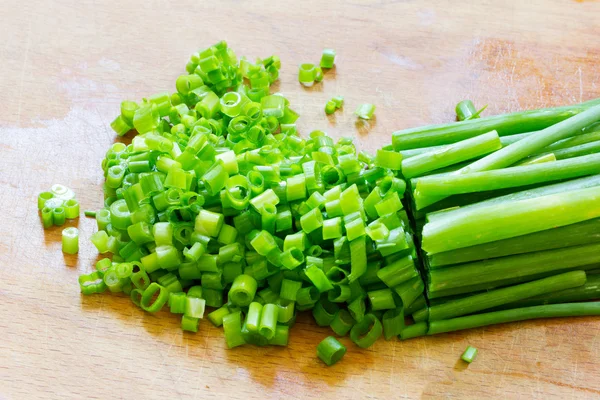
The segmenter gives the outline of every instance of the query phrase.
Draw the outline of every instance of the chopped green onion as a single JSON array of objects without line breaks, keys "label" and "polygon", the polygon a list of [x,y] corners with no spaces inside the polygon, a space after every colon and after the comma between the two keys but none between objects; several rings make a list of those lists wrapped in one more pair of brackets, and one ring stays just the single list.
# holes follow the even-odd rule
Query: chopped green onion
[{"label": "chopped green onion", "polygon": [[413,307],[414,304],[422,295],[425,289],[423,281],[420,276],[417,276],[399,285],[394,287],[393,289],[400,298],[404,307]]},{"label": "chopped green onion", "polygon": [[338,109],[342,107],[344,103],[344,97],[342,96],[336,96],[332,98],[331,101],[333,101]]},{"label": "chopped green onion", "polygon": [[304,271],[307,277],[311,282],[317,289],[318,291],[322,293],[333,289],[333,286],[325,274],[320,268],[315,265],[309,265]]},{"label": "chopped green onion", "polygon": [[65,228],[62,232],[62,252],[69,254],[74,254],[78,253],[79,249],[79,233],[78,229],[73,227],[68,227],[70,228]]},{"label": "chopped green onion", "polygon": [[247,329],[251,332],[258,332],[261,318],[262,314],[263,305],[257,302],[253,302],[249,304],[247,316],[245,321]]},{"label": "chopped green onion", "polygon": [[246,275],[238,275],[233,282],[231,288],[229,292],[229,298],[232,303],[238,306],[246,306],[250,304],[254,298],[256,291],[257,287],[257,283],[255,279],[250,276]]},{"label": "chopped green onion", "polygon": [[351,315],[348,311],[344,309],[340,309],[336,314],[333,320],[330,324],[330,328],[339,336],[345,336],[351,329],[354,326],[355,322]]},{"label": "chopped green onion", "polygon": [[384,338],[388,340],[401,334],[402,330],[405,328],[404,309],[401,307],[394,309],[390,309],[385,312],[382,317],[382,321]]},{"label": "chopped green onion", "polygon": [[457,104],[455,111],[456,111],[457,118],[459,121],[463,121],[468,119],[476,113],[476,110],[474,105],[471,100],[463,100]]},{"label": "chopped green onion", "polygon": [[315,81],[317,82],[321,82],[324,76],[322,69],[320,67],[316,67],[315,70]]},{"label": "chopped green onion", "polygon": [[57,207],[52,210],[52,216],[53,224],[57,226],[61,226],[64,225],[66,219],[64,207]]},{"label": "chopped green onion", "polygon": [[[75,193],[69,188],[63,185],[59,184],[53,184],[50,191],[54,196],[56,198],[64,201],[75,198]],[[123,146],[125,145],[119,144]]]},{"label": "chopped green onion", "polygon": [[160,119],[158,109],[155,104],[150,104],[150,103],[136,109],[134,113],[133,121],[133,126],[139,134],[143,134],[151,131],[158,127]]},{"label": "chopped green onion", "polygon": [[268,303],[264,305],[262,311],[258,333],[268,339],[272,339],[275,335],[279,309],[277,305]]},{"label": "chopped green onion", "polygon": [[335,102],[334,102],[331,100],[329,100],[325,105],[324,110],[327,115],[329,115],[333,114],[336,110],[337,108]]},{"label": "chopped green onion", "polygon": [[325,339],[318,344],[317,349],[317,354],[318,358],[322,360],[326,365],[330,366],[336,363],[341,360],[347,351],[346,347],[341,344],[338,340],[331,336],[330,336]]},{"label": "chopped green onion", "polygon": [[317,77],[317,70],[314,64],[305,63],[300,65],[298,79],[301,84],[306,87],[312,87]]},{"label": "chopped green onion", "polygon": [[377,277],[389,287],[394,287],[418,275],[418,271],[415,269],[413,258],[409,255],[395,261],[377,271]]},{"label": "chopped green onion", "polygon": [[360,105],[359,105],[355,112],[355,113],[359,118],[367,120],[371,119],[373,117],[375,110],[375,106],[372,104],[362,104]]},{"label": "chopped green onion", "polygon": [[329,326],[334,320],[339,309],[339,307],[335,304],[326,300],[322,299],[316,303],[312,311],[313,316],[317,325],[322,326]]},{"label": "chopped green onion", "polygon": [[[153,281],[144,291],[142,295],[141,302],[141,306],[144,310],[148,312],[153,313],[160,311],[167,302],[169,297],[170,292],[164,287],[154,282]],[[105,283],[106,281],[106,275],[105,276]]]},{"label": "chopped green onion", "polygon": [[382,335],[383,329],[380,321],[372,314],[366,314],[363,319],[357,322],[350,331],[350,338],[356,345],[362,348],[370,347]]},{"label": "chopped green onion", "polygon": [[[270,204],[276,206],[281,201],[272,189],[268,189],[252,199],[250,203],[256,211],[260,212],[265,204]],[[249,179],[252,184],[253,178],[249,177]],[[256,179],[253,181],[256,182]]]},{"label": "chopped green onion", "polygon": [[183,314],[186,312],[187,298],[186,294],[182,292],[177,293],[170,293],[168,303],[171,313],[178,314]]},{"label": "chopped green onion", "polygon": [[226,315],[230,314],[230,312],[227,306],[223,306],[219,308],[212,312],[207,315],[207,319],[213,323],[216,327],[219,327],[223,325],[223,320]]},{"label": "chopped green onion", "polygon": [[333,67],[335,61],[336,53],[334,49],[324,49],[322,53],[321,61],[320,62],[320,66],[323,68],[327,68],[329,69]]},{"label": "chopped green onion", "polygon": [[328,101],[327,102],[325,106],[325,113],[329,115],[334,113],[335,111],[343,106],[344,100],[342,96],[337,96],[332,98]]},{"label": "chopped green onion", "polygon": [[279,323],[276,327],[275,335],[270,339],[268,340],[268,344],[272,345],[281,346],[286,346],[288,345],[289,335],[289,326],[285,325],[280,325]]},{"label": "chopped green onion", "polygon": [[217,213],[212,212],[207,210],[201,210],[195,220],[195,230],[201,234],[212,237],[217,237],[223,225],[224,218],[223,214]]},{"label": "chopped green onion", "polygon": [[348,304],[348,310],[355,321],[361,321],[364,319],[366,308],[364,300],[361,296],[357,297]]},{"label": "chopped green onion", "polygon": [[285,104],[285,99],[283,96],[275,95],[266,96],[261,99],[261,103],[263,115],[268,116],[273,116],[277,118],[281,118],[284,114]]},{"label": "chopped green onion", "polygon": [[51,192],[43,192],[38,195],[38,209],[41,210],[45,207],[45,203],[49,200],[53,198],[54,198],[54,194]]},{"label": "chopped green onion", "polygon": [[181,325],[181,329],[185,331],[194,332],[194,333],[198,331],[199,318],[190,317],[186,315],[182,315]]},{"label": "chopped green onion", "polygon": [[478,110],[477,111],[471,100],[463,100],[457,104],[455,111],[456,111],[458,121],[462,121],[469,120],[477,118],[480,118],[480,114],[487,108],[487,105]]},{"label": "chopped green onion", "polygon": [[293,325],[295,321],[295,302],[287,300],[280,298],[276,303],[278,310],[278,315],[277,322],[281,324]]},{"label": "chopped green onion", "polygon": [[186,297],[186,303],[184,315],[191,318],[202,319],[204,315],[206,301],[201,298],[190,297]]},{"label": "chopped green onion", "polygon": [[242,331],[241,312],[238,311],[233,313],[227,314],[222,317],[222,326],[223,324],[225,338],[228,348],[233,348],[242,345],[246,343],[242,335]]},{"label": "chopped green onion", "polygon": [[336,284],[332,290],[328,292],[328,299],[330,302],[339,303],[346,302],[351,296],[351,290],[349,285],[343,284]]},{"label": "chopped green onion", "polygon": [[303,231],[308,234],[319,228],[323,225],[323,217],[321,212],[318,208],[312,210],[305,214],[300,218],[300,223]]},{"label": "chopped green onion", "polygon": [[343,236],[342,231],[342,221],[340,217],[337,217],[329,219],[323,221],[323,239],[327,240],[328,239],[335,239],[339,238]]},{"label": "chopped green onion", "polygon": [[466,362],[469,363],[473,362],[477,354],[477,350],[475,347],[469,346],[468,346],[461,356],[461,359]]},{"label": "chopped green onion", "polygon": [[314,286],[310,286],[301,289],[297,291],[296,298],[296,303],[300,306],[305,306],[314,305],[318,300],[320,296],[319,290]]},{"label": "chopped green onion", "polygon": [[87,275],[80,275],[78,280],[82,294],[87,295],[95,293],[101,293],[105,291],[107,287],[100,272],[99,271],[95,271]]},{"label": "chopped green onion", "polygon": [[264,230],[256,233],[253,239],[251,239],[250,244],[255,251],[262,256],[266,256],[273,251],[277,249],[277,244],[274,239],[272,235],[268,232]]},{"label": "chopped green onion", "polygon": [[281,286],[280,298],[291,301],[296,301],[298,292],[302,286],[302,282],[294,281],[287,279],[283,279]]},{"label": "chopped green onion", "polygon": [[302,200],[306,198],[306,190],[305,175],[299,174],[288,178],[286,182],[286,197],[288,202],[296,200]]},{"label": "chopped green onion", "polygon": [[41,215],[44,229],[48,229],[54,225],[53,214],[53,209],[48,207],[43,207],[41,211]]}]

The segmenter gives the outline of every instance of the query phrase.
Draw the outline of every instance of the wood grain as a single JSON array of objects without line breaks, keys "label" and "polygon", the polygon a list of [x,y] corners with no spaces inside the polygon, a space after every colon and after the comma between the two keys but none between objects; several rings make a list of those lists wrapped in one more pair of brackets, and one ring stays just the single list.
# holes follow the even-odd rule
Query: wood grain
[{"label": "wood grain", "polygon": [[[303,317],[294,327],[289,348],[241,348],[227,352],[221,331],[204,322],[197,334],[182,333],[177,318],[164,313],[152,317],[132,307],[127,298],[108,295],[83,297],[78,294],[77,275],[90,270],[97,256],[87,239],[94,231],[94,220],[82,218],[76,222],[83,238],[79,256],[66,256],[60,252],[60,228],[43,231],[35,208],[37,194],[56,182],[73,186],[85,210],[101,207],[101,158],[115,137],[109,126],[122,99],[136,99],[172,87],[192,51],[225,38],[239,55],[254,57],[278,54],[284,63],[278,90],[285,94],[302,117],[299,124],[304,134],[315,128],[355,138],[362,149],[372,150],[389,142],[391,130],[452,120],[455,102],[469,97],[478,105],[489,104],[488,113],[573,103],[599,96],[600,2],[521,0],[465,2],[435,1],[354,0],[253,2],[228,0],[205,2],[50,0],[3,4],[0,57],[0,202],[4,211],[0,231],[0,399],[161,398],[206,399],[297,398],[505,398],[600,398],[599,320],[590,318],[519,323],[403,342],[381,342],[364,351],[343,339],[349,350],[342,363],[327,369],[315,358],[315,346],[328,332]],[[296,83],[297,64],[317,61],[323,47],[334,47],[338,53],[338,67],[326,74],[324,82],[308,91]],[[352,112],[362,101],[377,104],[376,120],[369,125],[357,124]],[[346,96],[346,109],[327,118],[322,110],[326,100],[336,94]],[[480,349],[477,361],[467,367],[457,360],[468,343]]]}]

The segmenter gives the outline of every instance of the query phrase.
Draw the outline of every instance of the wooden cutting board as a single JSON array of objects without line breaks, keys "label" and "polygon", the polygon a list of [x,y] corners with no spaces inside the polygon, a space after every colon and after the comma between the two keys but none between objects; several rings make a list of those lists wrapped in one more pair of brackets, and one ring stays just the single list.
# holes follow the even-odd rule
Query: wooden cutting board
[{"label": "wooden cutting board", "polygon": [[[225,38],[238,54],[251,58],[279,54],[283,65],[280,82],[274,86],[291,100],[294,109],[302,115],[299,126],[304,134],[319,128],[336,137],[353,136],[360,148],[372,151],[389,142],[392,130],[453,120],[455,103],[469,97],[479,106],[489,104],[486,114],[580,102],[600,96],[599,56],[600,2],[521,0],[465,2],[373,0],[274,2],[180,0],[176,2],[49,0],[3,4],[0,34],[0,207],[0,399],[160,398],[165,399],[334,398],[347,399],[380,398],[600,398],[599,319],[587,318],[526,322],[399,342],[382,340],[364,351],[343,338],[349,352],[341,363],[327,369],[315,357],[315,347],[329,332],[302,316],[293,330],[288,348],[240,348],[227,352],[221,332],[205,320],[196,335],[179,330],[179,319],[164,312],[152,317],[133,307],[127,298],[109,294],[85,297],[78,293],[77,275],[90,271],[97,255],[88,238],[95,230],[95,221],[84,217],[72,224],[81,230],[81,250],[78,256],[63,255],[60,249],[60,228],[43,231],[36,207],[36,195],[58,182],[74,188],[84,209],[96,209],[102,206],[100,161],[115,137],[109,126],[122,99],[139,99],[163,89],[172,89],[191,52]],[[306,62],[317,62],[324,47],[334,47],[338,54],[337,68],[326,73],[324,81],[308,91],[297,83],[297,65]],[[352,112],[362,102],[377,104],[376,119],[369,124],[358,123]],[[346,100],[344,109],[328,118],[322,111],[327,98],[342,94]],[[478,359],[468,367],[458,359],[468,343],[480,349]]]}]

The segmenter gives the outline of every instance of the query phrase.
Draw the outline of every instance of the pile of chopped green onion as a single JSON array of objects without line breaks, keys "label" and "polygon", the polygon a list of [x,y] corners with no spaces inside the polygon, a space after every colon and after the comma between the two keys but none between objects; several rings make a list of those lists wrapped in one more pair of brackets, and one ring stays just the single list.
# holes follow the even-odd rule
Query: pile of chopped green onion
[{"label": "pile of chopped green onion", "polygon": [[[456,106],[459,122],[393,132],[392,145],[380,149],[375,156],[357,150],[350,139],[334,140],[322,131],[313,131],[305,139],[298,135],[295,123],[298,117],[282,94],[270,92],[270,86],[278,77],[281,64],[277,55],[251,62],[237,57],[224,41],[194,54],[175,83],[176,93],[163,92],[138,102],[123,101],[120,114],[111,125],[119,136],[136,130],[131,144],[114,143],[103,159],[105,207],[94,214],[99,230],[91,238],[100,253],[112,255],[97,262],[95,271],[80,277],[81,293],[122,292],[144,311],[154,313],[164,309],[181,316],[181,329],[196,333],[207,321],[224,329],[226,345],[286,345],[298,312],[311,312],[318,326],[328,326],[337,337],[347,336],[360,348],[370,347],[379,337],[408,339],[419,336],[531,318],[600,314],[600,303],[580,301],[600,298],[600,228],[600,128],[600,100],[564,107],[481,118],[470,100]],[[341,360],[347,349],[332,336],[318,345],[317,355],[327,366]],[[299,70],[299,81],[308,87],[323,77],[321,67],[304,63]],[[365,103],[355,111],[360,118],[372,118],[375,107]],[[332,68],[336,52],[325,51],[320,66]],[[331,100],[328,113],[342,105]],[[53,199],[45,193],[41,208]],[[473,351],[462,359],[473,360]]]},{"label": "pile of chopped green onion", "polygon": [[[416,251],[402,199],[406,185],[399,175],[402,159],[398,152],[380,150],[375,157],[356,150],[350,139],[343,138],[336,142],[322,131],[312,131],[306,140],[298,135],[295,123],[298,117],[282,94],[270,94],[269,87],[279,75],[280,61],[275,55],[252,63],[237,57],[224,41],[191,56],[186,73],[176,80],[176,93],[161,93],[138,102],[124,101],[112,126],[119,136],[136,129],[131,145],[116,143],[108,150],[102,164],[105,175],[105,208],[95,212],[99,230],[90,238],[100,253],[112,256],[99,261],[94,272],[80,277],[81,293],[122,292],[144,311],[155,313],[165,308],[181,316],[181,329],[196,332],[207,319],[216,326],[223,326],[228,348],[245,344],[286,345],[298,311],[311,312],[319,326],[329,326],[337,336],[349,335],[360,348],[372,345],[382,334],[387,338],[397,336],[404,327],[404,316],[425,306],[424,287],[416,265]],[[336,362],[344,354],[331,339],[319,346],[328,363]],[[316,80],[320,67],[305,66],[304,70],[317,71]],[[325,66],[334,60],[326,57]]]}]

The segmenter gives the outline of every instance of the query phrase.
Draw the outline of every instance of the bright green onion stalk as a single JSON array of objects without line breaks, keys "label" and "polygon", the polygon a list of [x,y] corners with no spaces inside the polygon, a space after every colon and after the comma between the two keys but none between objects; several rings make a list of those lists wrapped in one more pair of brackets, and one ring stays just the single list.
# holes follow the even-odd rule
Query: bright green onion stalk
[{"label": "bright green onion stalk", "polygon": [[577,105],[517,112],[510,114],[498,115],[465,121],[439,125],[433,125],[408,129],[397,131],[392,134],[392,142],[395,151],[455,143],[466,139],[494,130],[501,136],[505,136],[541,130],[580,113],[590,108],[600,104],[600,98]]},{"label": "bright green onion stalk", "polygon": [[600,256],[598,252],[600,248],[600,243],[562,248],[522,254],[468,263],[450,267],[432,270],[428,271],[428,292],[430,298],[443,297],[451,295],[489,289],[534,279],[562,271],[577,269],[589,269],[600,262]]},{"label": "bright green onion stalk", "polygon": [[509,238],[584,221],[590,219],[600,217],[600,186],[569,192],[553,194],[539,198],[528,199],[477,208],[467,213],[462,213],[458,219],[448,217],[426,224],[423,229],[422,248],[429,253],[433,254],[451,250]]},{"label": "bright green onion stalk", "polygon": [[584,156],[548,163],[526,165],[503,169],[465,174],[454,174],[443,176],[430,176],[416,179],[414,195],[416,204],[419,209],[426,207],[431,203],[431,199],[445,196],[495,190],[518,187],[597,174],[600,170],[600,154],[593,154]]},{"label": "bright green onion stalk", "polygon": [[436,269],[455,264],[460,264],[479,260],[497,258],[512,255],[587,244],[600,242],[600,219],[596,218],[577,223],[511,238],[448,251],[434,254],[428,256],[428,264],[430,269]]},{"label": "bright green onion stalk", "polygon": [[488,325],[542,318],[546,318],[600,315],[600,302],[561,304],[534,306],[467,316],[451,319],[431,322],[427,334],[429,335],[474,328]]},{"label": "bright green onion stalk", "polygon": [[[424,153],[443,149],[451,145],[450,144],[436,146],[426,147],[397,151],[403,156],[404,160]],[[527,133],[516,134],[508,136],[500,136],[500,142],[503,147],[507,146],[516,142],[536,132],[525,132]],[[472,137],[480,136],[481,135],[476,135]]]},{"label": "bright green onion stalk", "polygon": [[402,172],[405,178],[413,178],[435,170],[488,154],[503,147],[496,132],[492,131],[451,145],[446,146],[440,150],[424,153],[420,155],[406,159],[402,161]]},{"label": "bright green onion stalk", "polygon": [[456,218],[476,209],[507,202],[529,199],[559,193],[563,193],[591,187],[600,186],[600,174],[572,180],[555,184],[542,186],[534,189],[529,189],[513,193],[507,195],[494,197],[487,200],[481,201],[455,209],[431,213],[427,215],[428,222],[434,222],[444,217]]},{"label": "bright green onion stalk", "polygon": [[467,173],[479,171],[485,171],[509,166],[522,159],[560,140],[576,135],[588,126],[600,120],[600,104],[586,110],[574,116],[533,134],[482,159],[477,161],[463,169],[462,173]]},{"label": "bright green onion stalk", "polygon": [[450,301],[440,305],[430,306],[428,316],[429,321],[448,319],[473,313],[539,295],[577,287],[584,285],[586,281],[586,274],[582,271],[573,271],[530,282],[512,286],[493,290],[457,300]]},{"label": "bright green onion stalk", "polygon": [[573,302],[579,302],[588,301],[600,298],[600,275],[596,274],[588,274],[586,282],[584,285],[569,289],[562,290],[532,297],[518,301],[509,303],[503,306],[498,307],[490,311],[500,310],[549,304],[555,304]]},{"label": "bright green onion stalk", "polygon": [[[596,105],[572,117],[534,133],[519,141],[487,156],[461,169],[454,174],[458,175],[474,173],[508,167],[553,143],[570,137],[582,132],[588,126],[600,120],[600,105]],[[417,207],[420,209],[441,200],[444,197],[452,193],[445,193],[435,194],[424,189],[422,187],[418,193]],[[587,175],[585,173],[569,177]]]},{"label": "bright green onion stalk", "polygon": [[556,159],[560,160],[583,156],[600,152],[600,141],[595,141],[571,147],[555,150],[554,153],[549,153],[554,155]]}]

